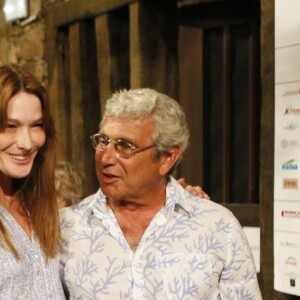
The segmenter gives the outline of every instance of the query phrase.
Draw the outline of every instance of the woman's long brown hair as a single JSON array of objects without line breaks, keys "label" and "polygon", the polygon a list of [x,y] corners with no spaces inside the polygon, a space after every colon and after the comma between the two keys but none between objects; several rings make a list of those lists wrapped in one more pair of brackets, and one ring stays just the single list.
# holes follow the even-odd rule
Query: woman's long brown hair
[{"label": "woman's long brown hair", "polygon": [[[0,67],[0,131],[4,129],[7,123],[7,107],[10,99],[22,91],[37,96],[41,102],[43,118],[43,127],[46,135],[46,139],[45,143],[38,153],[34,161],[32,169],[30,173],[26,178],[20,179],[13,179],[15,194],[19,197],[21,202],[29,212],[35,236],[37,237],[44,252],[47,258],[52,258],[59,252],[60,239],[59,220],[55,194],[54,178],[55,158],[55,131],[53,121],[50,114],[50,109],[46,90],[36,78],[22,67],[14,65],[5,65]],[[14,247],[4,226],[0,221],[0,230],[4,242],[16,257],[19,258],[19,254]]]}]

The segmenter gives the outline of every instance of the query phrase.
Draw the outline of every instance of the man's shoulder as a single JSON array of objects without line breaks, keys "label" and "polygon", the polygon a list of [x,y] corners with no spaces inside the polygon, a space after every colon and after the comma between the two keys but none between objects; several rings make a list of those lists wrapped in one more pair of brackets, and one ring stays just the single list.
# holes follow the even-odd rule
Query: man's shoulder
[{"label": "man's shoulder", "polygon": [[175,189],[175,193],[177,194],[178,202],[189,214],[195,217],[199,216],[203,217],[203,215],[216,215],[225,219],[235,219],[235,218],[231,211],[225,207],[221,204],[214,202],[213,200],[203,199],[193,195],[186,190],[179,184],[173,181],[172,184]]},{"label": "man's shoulder", "polygon": [[204,210],[208,210],[212,212],[214,212],[225,217],[228,216],[226,217],[232,218],[233,216],[232,212],[227,208],[222,205],[222,204],[214,202],[213,200],[199,198],[199,197],[191,195],[187,195],[187,201],[191,203],[189,204],[193,207],[199,205],[199,209]]},{"label": "man's shoulder", "polygon": [[210,200],[198,197],[193,195],[182,187],[177,181],[173,180],[170,185],[173,186],[176,195],[175,197],[179,199],[179,203],[180,202],[187,208],[185,209],[191,210],[197,207],[200,209],[214,211],[221,214],[228,215],[232,216],[232,212],[228,209],[219,203],[215,202],[212,200]]}]

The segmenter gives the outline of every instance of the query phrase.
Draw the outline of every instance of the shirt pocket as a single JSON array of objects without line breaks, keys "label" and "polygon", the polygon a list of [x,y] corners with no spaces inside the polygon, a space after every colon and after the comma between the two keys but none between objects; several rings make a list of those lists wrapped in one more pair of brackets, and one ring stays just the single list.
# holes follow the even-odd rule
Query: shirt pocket
[{"label": "shirt pocket", "polygon": [[206,299],[212,286],[212,261],[208,254],[205,255],[197,253],[170,253],[166,254],[162,253],[157,253],[156,262],[157,269],[161,272],[163,283],[163,289],[164,299],[173,299],[172,294],[175,299]]}]

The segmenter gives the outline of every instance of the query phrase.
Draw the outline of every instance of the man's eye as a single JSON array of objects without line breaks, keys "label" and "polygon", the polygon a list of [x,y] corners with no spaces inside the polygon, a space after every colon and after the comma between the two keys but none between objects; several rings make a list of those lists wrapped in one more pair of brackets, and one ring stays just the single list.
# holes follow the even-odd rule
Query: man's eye
[{"label": "man's eye", "polygon": [[119,148],[126,149],[133,149],[136,148],[129,143],[129,142],[121,140],[118,140],[116,143]]},{"label": "man's eye", "polygon": [[103,137],[100,137],[99,140],[98,144],[105,145],[106,147],[109,143],[109,140]]}]

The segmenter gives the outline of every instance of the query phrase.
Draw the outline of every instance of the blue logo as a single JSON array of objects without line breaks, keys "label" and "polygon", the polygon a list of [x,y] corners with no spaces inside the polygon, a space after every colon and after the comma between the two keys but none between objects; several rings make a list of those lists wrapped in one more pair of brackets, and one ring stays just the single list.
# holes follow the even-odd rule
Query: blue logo
[{"label": "blue logo", "polygon": [[284,163],[283,162],[282,169],[285,170],[298,170],[298,166],[295,162],[297,161],[294,159],[292,159],[288,161]]}]

